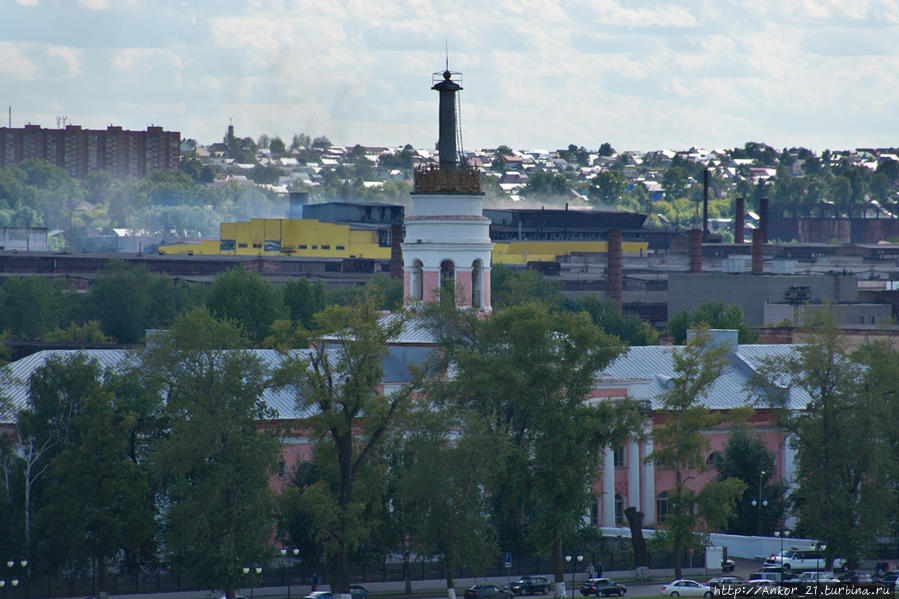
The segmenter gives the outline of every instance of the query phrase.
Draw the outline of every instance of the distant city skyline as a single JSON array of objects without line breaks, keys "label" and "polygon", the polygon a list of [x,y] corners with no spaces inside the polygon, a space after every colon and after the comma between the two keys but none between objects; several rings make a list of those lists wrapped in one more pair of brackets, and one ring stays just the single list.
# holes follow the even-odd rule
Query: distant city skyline
[{"label": "distant city skyline", "polygon": [[437,93],[430,90],[432,72],[443,70],[447,44],[450,70],[462,72],[462,142],[467,150],[506,144],[514,148],[554,150],[572,143],[594,150],[607,141],[617,150],[637,150],[732,147],[756,140],[777,148],[800,146],[815,150],[899,146],[899,0],[694,0],[642,0],[447,2],[405,0],[317,2],[210,0],[0,0],[0,100],[4,111],[11,105],[13,128],[29,123],[56,128],[58,115],[89,129],[112,125],[139,130],[155,124],[206,144],[221,140],[230,121],[239,137],[279,136],[288,143],[294,134],[326,135],[336,144],[433,147],[437,137]]}]

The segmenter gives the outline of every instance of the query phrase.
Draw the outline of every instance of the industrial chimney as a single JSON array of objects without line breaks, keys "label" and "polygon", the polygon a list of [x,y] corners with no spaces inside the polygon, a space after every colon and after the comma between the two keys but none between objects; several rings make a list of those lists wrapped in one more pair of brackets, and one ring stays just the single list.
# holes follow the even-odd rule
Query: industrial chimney
[{"label": "industrial chimney", "polygon": [[745,241],[744,237],[745,233],[744,229],[745,223],[745,200],[741,197],[737,197],[735,201],[735,211],[734,234],[734,242],[737,244],[743,244]]},{"label": "industrial chimney", "polygon": [[760,199],[759,215],[760,219],[760,223],[759,227],[762,233],[762,243],[768,243],[769,239],[769,232],[768,228],[769,222],[769,200],[766,196]]},{"label": "industrial chimney", "polygon": [[763,274],[763,248],[764,244],[763,239],[763,232],[759,229],[753,229],[752,234],[752,274]]},{"label": "industrial chimney", "polygon": [[703,213],[702,230],[703,236],[707,236],[709,232],[708,225],[708,207],[709,179],[710,175],[708,167],[703,170]]},{"label": "industrial chimney", "polygon": [[614,228],[608,230],[607,265],[607,272],[608,296],[615,306],[620,314],[622,310],[623,300],[623,277],[622,254],[622,236],[621,229]]},{"label": "industrial chimney", "polygon": [[703,232],[698,229],[690,229],[690,244],[689,249],[690,271],[692,273],[702,273],[702,238]]}]

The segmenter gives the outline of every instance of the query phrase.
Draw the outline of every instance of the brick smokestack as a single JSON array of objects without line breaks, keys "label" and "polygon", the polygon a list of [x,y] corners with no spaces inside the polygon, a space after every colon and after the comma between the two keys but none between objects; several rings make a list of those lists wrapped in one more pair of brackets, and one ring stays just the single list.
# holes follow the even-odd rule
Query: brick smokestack
[{"label": "brick smokestack", "polygon": [[690,271],[692,273],[702,273],[702,238],[703,232],[698,229],[690,229],[690,242],[689,251]]},{"label": "brick smokestack", "polygon": [[708,226],[708,205],[709,183],[710,172],[707,167],[703,172],[703,212],[702,231],[704,236],[708,234],[709,231]]},{"label": "brick smokestack", "polygon": [[623,300],[623,277],[622,254],[622,241],[621,230],[616,228],[608,231],[607,265],[608,289],[608,297],[614,303],[620,314],[622,310]]},{"label": "brick smokestack", "polygon": [[391,228],[391,245],[390,278],[402,278],[404,270],[402,249],[401,244],[403,240],[403,229],[402,225],[393,224]]},{"label": "brick smokestack", "polygon": [[734,239],[736,244],[743,244],[745,235],[744,227],[745,223],[745,200],[741,197],[737,197],[735,201]]},{"label": "brick smokestack", "polygon": [[769,237],[769,232],[768,228],[769,220],[769,199],[765,197],[760,199],[759,213],[760,221],[760,227],[762,234],[762,243],[768,243]]},{"label": "brick smokestack", "polygon": [[763,232],[759,229],[753,229],[752,234],[752,274],[763,274],[763,248],[764,244],[763,239]]}]

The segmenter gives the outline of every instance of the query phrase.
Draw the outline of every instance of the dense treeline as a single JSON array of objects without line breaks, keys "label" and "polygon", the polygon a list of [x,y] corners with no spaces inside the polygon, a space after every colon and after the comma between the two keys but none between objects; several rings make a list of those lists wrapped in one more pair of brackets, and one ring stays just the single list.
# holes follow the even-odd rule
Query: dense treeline
[{"label": "dense treeline", "polygon": [[[449,306],[432,306],[420,314],[439,341],[438,362],[410,364],[407,383],[381,390],[385,348],[409,314],[384,322],[380,317],[391,285],[371,285],[346,302],[331,303],[324,288],[299,280],[276,289],[253,273],[237,270],[219,276],[208,289],[186,289],[169,322],[145,321],[160,329],[152,344],[109,373],[82,356],[48,361],[30,380],[32,405],[14,416],[17,437],[0,441],[0,522],[9,533],[0,538],[0,553],[30,556],[35,574],[95,572],[102,591],[107,569],[128,573],[158,567],[176,570],[207,586],[230,592],[245,583],[241,567],[273,557],[273,541],[298,547],[305,564],[329,569],[335,590],[347,587],[350,562],[373,554],[436,555],[447,563],[448,584],[460,568],[475,573],[501,550],[552,556],[557,584],[562,580],[563,551],[596,549],[601,543],[582,525],[604,445],[618,443],[646,425],[638,405],[586,402],[596,373],[646,332],[600,301],[564,302],[556,289],[532,274],[498,268],[497,296],[504,305],[487,320]],[[672,427],[653,429],[658,454],[686,477],[713,466],[722,483],[698,494],[679,490],[670,540],[677,546],[694,546],[698,532],[714,529],[767,533],[781,526],[789,503],[800,520],[795,532],[824,540],[830,554],[857,560],[869,554],[878,535],[893,534],[899,500],[894,485],[899,455],[890,423],[899,407],[888,383],[899,369],[899,353],[885,345],[871,345],[854,354],[843,347],[830,322],[794,358],[766,363],[755,389],[760,404],[778,409],[798,451],[800,492],[790,495],[770,477],[759,479],[760,468],[773,471],[773,457],[750,429],[739,429],[722,455],[707,460],[698,435],[714,418],[698,409],[703,391],[725,366],[723,352],[699,336],[677,353],[676,375],[663,401],[672,406]],[[173,282],[136,268],[111,266],[104,298],[120,310],[136,290],[171,301]],[[275,496],[270,486],[285,435],[310,438],[313,452],[285,477],[285,492]],[[276,416],[262,398],[270,387],[294,395],[297,412],[310,415],[291,431],[257,425]],[[781,389],[802,388],[813,400],[806,413],[792,413]],[[281,363],[264,362],[246,347],[284,347]],[[713,305],[687,319],[698,323],[734,315]],[[772,511],[756,522],[748,501],[762,494]],[[101,314],[95,322],[139,337],[138,329]],[[64,312],[68,297],[41,304],[45,313]],[[323,336],[333,340],[302,354],[293,350]],[[155,311],[139,303],[131,318],[146,319]],[[455,378],[443,376],[451,363]]]}]

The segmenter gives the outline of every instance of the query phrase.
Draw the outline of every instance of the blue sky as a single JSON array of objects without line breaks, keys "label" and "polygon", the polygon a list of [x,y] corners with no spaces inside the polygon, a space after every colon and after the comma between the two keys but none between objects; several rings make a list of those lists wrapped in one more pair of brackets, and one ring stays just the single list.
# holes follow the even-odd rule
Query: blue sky
[{"label": "blue sky", "polygon": [[462,110],[464,147],[471,149],[505,144],[524,149],[555,149],[573,143],[594,149],[607,140],[618,150],[732,147],[756,140],[778,147],[804,146],[816,150],[899,145],[899,0],[673,0],[514,1],[344,0],[308,1],[164,0],[0,0],[0,104],[12,107],[12,125],[56,126],[58,115],[91,129],[116,124],[134,130],[157,124],[205,144],[220,140],[231,119],[239,136],[279,135],[288,141],[295,132],[327,136],[336,144],[433,146],[437,135],[437,96],[430,88],[432,72],[442,70],[447,42],[451,70],[463,72]]}]

